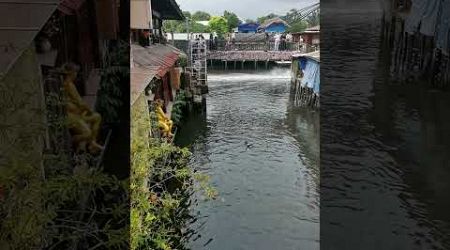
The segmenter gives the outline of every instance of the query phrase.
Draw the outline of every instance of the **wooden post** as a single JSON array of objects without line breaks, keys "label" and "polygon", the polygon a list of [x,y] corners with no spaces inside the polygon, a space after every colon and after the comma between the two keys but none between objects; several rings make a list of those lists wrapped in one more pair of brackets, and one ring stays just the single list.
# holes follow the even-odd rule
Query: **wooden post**
[{"label": "wooden post", "polygon": [[265,65],[267,71],[268,68],[268,64],[269,60],[266,60]]},{"label": "wooden post", "polygon": [[236,63],[237,61],[235,59],[234,64],[234,70],[236,70]]},{"label": "wooden post", "polygon": [[245,60],[241,61],[241,69],[244,69],[244,64]]},{"label": "wooden post", "polygon": [[228,62],[229,61],[225,60],[225,70],[229,69],[228,68],[228,64],[227,66]]},{"label": "wooden post", "polygon": [[254,62],[255,68],[256,71],[257,69],[257,62],[256,58]]}]

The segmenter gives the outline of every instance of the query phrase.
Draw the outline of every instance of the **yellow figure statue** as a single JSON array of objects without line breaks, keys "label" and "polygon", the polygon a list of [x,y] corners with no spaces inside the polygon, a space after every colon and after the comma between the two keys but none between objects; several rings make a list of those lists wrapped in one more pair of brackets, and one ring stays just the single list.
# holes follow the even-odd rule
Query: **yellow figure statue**
[{"label": "yellow figure statue", "polygon": [[67,64],[63,66],[63,72],[65,75],[63,86],[66,99],[67,123],[72,135],[74,146],[77,151],[85,150],[87,148],[90,153],[95,154],[99,153],[104,148],[96,142],[101,123],[101,115],[91,110],[89,106],[85,103],[79,94],[74,84],[79,70],[78,66],[71,64]]},{"label": "yellow figure statue", "polygon": [[166,116],[163,110],[162,109],[162,102],[161,100],[157,100],[155,103],[156,105],[156,109],[155,109],[157,117],[158,117],[158,125],[159,127],[162,131],[164,136],[170,138],[174,137],[173,136],[172,132],[173,122],[168,118]]}]

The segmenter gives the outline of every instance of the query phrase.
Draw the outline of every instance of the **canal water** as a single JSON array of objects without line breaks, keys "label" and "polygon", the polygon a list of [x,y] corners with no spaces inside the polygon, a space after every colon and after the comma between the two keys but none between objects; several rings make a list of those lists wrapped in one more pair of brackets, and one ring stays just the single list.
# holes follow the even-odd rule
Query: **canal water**
[{"label": "canal water", "polygon": [[323,40],[321,72],[322,76],[321,101],[321,224],[322,249],[408,250],[423,249],[450,249],[450,117],[448,111],[450,96],[449,92],[430,88],[422,81],[413,81],[409,83],[396,82],[390,77],[389,50],[381,46],[382,15],[377,2],[370,12],[356,6],[353,12],[338,12],[341,7],[322,13]]},{"label": "canal water", "polygon": [[199,195],[193,197],[191,210],[198,220],[189,227],[197,232],[188,244],[191,249],[236,250],[241,249],[278,250],[319,249],[319,197],[318,193],[319,177],[319,113],[313,111],[292,106],[290,99],[290,71],[286,68],[276,68],[266,71],[242,71],[212,72],[208,73],[209,94],[207,98],[207,109],[205,114],[190,115],[177,135],[177,144],[190,147],[193,153],[192,164],[197,169],[211,176],[211,183],[220,194],[216,200],[206,201]]}]

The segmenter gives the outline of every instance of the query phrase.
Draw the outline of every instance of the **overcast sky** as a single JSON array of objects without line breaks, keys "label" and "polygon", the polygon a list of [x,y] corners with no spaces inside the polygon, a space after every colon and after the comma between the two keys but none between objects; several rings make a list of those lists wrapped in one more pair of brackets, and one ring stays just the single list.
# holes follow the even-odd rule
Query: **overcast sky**
[{"label": "overcast sky", "polygon": [[252,19],[272,13],[283,15],[291,9],[295,8],[298,9],[319,2],[318,0],[177,0],[177,1],[183,11],[188,11],[193,12],[199,10],[205,11],[214,15],[222,15],[224,10],[227,10],[236,13],[238,17],[244,20],[249,18]]}]

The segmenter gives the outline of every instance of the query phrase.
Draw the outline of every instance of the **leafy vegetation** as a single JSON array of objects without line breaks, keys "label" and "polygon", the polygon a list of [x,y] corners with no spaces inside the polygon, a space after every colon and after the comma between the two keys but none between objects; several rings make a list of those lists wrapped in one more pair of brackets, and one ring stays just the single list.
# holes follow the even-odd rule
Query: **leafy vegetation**
[{"label": "leafy vegetation", "polygon": [[[222,16],[226,21],[227,30],[224,32],[223,26],[223,21],[217,24],[219,18],[202,11],[198,11],[193,14],[189,12],[183,12],[187,19],[187,22],[183,21],[165,21],[163,26],[166,32],[177,32],[184,33],[188,31],[187,27],[189,28],[189,32],[200,33],[215,32],[219,31],[218,34],[223,34],[231,31],[238,26],[241,22],[235,13],[228,11],[224,11],[223,16]],[[300,32],[309,27],[315,26],[320,24],[320,14],[319,10],[313,12],[305,18],[302,19],[302,13],[297,9],[292,9],[284,15],[279,15],[272,13],[257,18],[256,22],[260,24],[264,23],[266,20],[279,17],[287,22],[290,26],[287,32]],[[196,22],[197,21],[210,21],[214,18],[213,25],[206,26]],[[256,21],[248,18],[245,23],[253,23]]]},{"label": "leafy vegetation", "polygon": [[202,11],[196,11],[196,12],[192,14],[191,19],[197,21],[207,21],[211,19],[211,15],[209,13]]},{"label": "leafy vegetation", "polygon": [[[76,154],[70,155],[59,148],[54,152],[43,152],[43,138],[47,128],[65,126],[65,117],[39,105],[43,100],[37,102],[41,95],[36,95],[40,83],[39,78],[33,78],[28,70],[25,77],[21,67],[27,67],[26,62],[33,62],[33,53],[27,50],[11,72],[20,72],[14,79],[0,82],[1,86],[14,83],[10,88],[2,88],[4,96],[0,101],[1,110],[0,115],[12,118],[17,111],[22,118],[4,127],[2,133],[14,136],[2,136],[2,141],[10,147],[0,165],[0,216],[2,220],[0,227],[0,249],[68,249],[73,247],[82,249],[97,248],[123,248],[127,246],[129,237],[127,197],[128,180],[118,180],[113,176],[103,173],[101,169],[96,167],[96,160],[86,154]],[[62,106],[64,102],[53,95],[45,97],[46,104]],[[47,125],[42,118],[45,113],[49,111]],[[30,92],[20,89],[26,87]],[[20,131],[20,136],[14,135]]]},{"label": "leafy vegetation", "polygon": [[238,27],[238,26],[241,22],[235,13],[231,12],[225,10],[223,16],[227,21],[228,28],[228,32],[231,32],[234,28]]},{"label": "leafy vegetation", "polygon": [[263,16],[257,18],[257,22],[260,24],[263,24],[266,20],[271,19],[276,17],[280,17],[279,16],[273,13],[270,13],[270,14]]},{"label": "leafy vegetation", "polygon": [[137,100],[132,109],[131,159],[132,163],[131,184],[131,249],[160,249],[164,250],[175,249],[182,249],[186,238],[183,232],[186,221],[190,216],[186,208],[189,200],[189,193],[194,191],[194,180],[202,184],[200,186],[210,198],[214,198],[217,194],[215,190],[204,183],[209,179],[203,175],[195,173],[188,164],[190,153],[187,149],[182,149],[152,137],[148,131],[155,131],[156,118],[153,112],[149,115],[141,115],[148,113],[146,100]]},{"label": "leafy vegetation", "polygon": [[227,19],[223,17],[219,16],[212,16],[209,22],[209,28],[211,32],[216,32],[219,36],[224,34],[228,32],[228,26]]},{"label": "leafy vegetation", "polygon": [[184,90],[180,90],[175,99],[175,101],[173,105],[171,116],[171,120],[173,121],[175,125],[180,125],[180,123],[182,119],[183,112],[185,111],[186,104],[187,104],[185,92]]},{"label": "leafy vegetation", "polygon": [[118,111],[122,109],[124,104],[122,100],[124,100],[123,94],[128,92],[124,90],[129,87],[129,58],[122,55],[128,54],[129,48],[128,42],[120,41],[116,44],[107,48],[103,61],[103,66],[100,72],[101,77],[100,88],[97,94],[96,109],[102,116],[103,122],[108,123],[115,123],[119,122],[119,116]]}]

